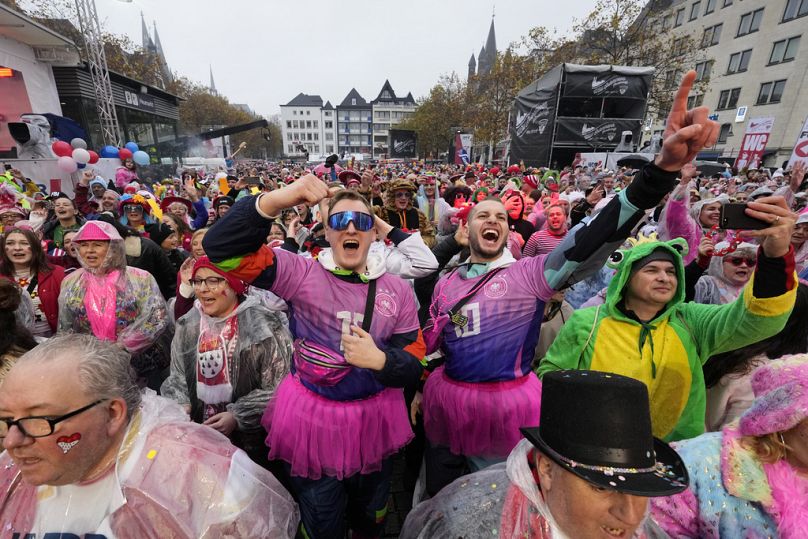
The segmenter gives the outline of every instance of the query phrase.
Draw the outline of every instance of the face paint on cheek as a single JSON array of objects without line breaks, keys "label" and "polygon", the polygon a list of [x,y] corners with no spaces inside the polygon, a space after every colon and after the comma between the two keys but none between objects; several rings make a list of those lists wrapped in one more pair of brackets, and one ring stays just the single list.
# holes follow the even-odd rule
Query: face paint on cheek
[{"label": "face paint on cheek", "polygon": [[66,454],[76,446],[79,442],[81,438],[81,433],[75,433],[71,435],[59,437],[57,440],[57,444],[64,454]]}]

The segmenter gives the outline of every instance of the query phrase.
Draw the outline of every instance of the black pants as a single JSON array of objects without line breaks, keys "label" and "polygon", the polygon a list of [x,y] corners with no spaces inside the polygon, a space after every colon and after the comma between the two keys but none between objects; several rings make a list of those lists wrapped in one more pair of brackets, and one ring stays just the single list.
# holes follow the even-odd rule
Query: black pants
[{"label": "black pants", "polygon": [[[379,537],[383,534],[390,492],[392,469],[391,459],[387,458],[382,464],[382,470],[369,474],[357,474],[341,480],[326,475],[316,480],[288,475],[292,492],[298,502],[301,513],[301,522],[306,536],[311,539],[332,539],[346,537],[346,526],[355,532],[354,537]],[[289,475],[292,466],[285,464],[286,471]]]},{"label": "black pants", "polygon": [[426,489],[427,493],[430,497],[434,496],[444,487],[460,477],[470,472],[466,456],[453,454],[447,446],[434,445],[428,442],[424,453],[426,470]]}]

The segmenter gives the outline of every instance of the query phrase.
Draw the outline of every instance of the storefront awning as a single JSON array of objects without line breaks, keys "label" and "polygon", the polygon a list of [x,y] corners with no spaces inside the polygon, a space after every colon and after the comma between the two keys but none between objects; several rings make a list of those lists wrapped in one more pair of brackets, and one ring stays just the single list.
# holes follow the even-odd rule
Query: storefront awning
[{"label": "storefront awning", "polygon": [[10,39],[29,46],[33,48],[37,60],[48,63],[62,65],[76,65],[80,60],[76,44],[68,38],[35,21],[23,14],[3,4],[0,4],[0,36]]}]

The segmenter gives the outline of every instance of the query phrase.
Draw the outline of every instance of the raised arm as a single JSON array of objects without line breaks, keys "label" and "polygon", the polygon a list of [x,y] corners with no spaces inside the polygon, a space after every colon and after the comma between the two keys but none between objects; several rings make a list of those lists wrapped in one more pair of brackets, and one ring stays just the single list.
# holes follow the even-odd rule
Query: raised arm
[{"label": "raised arm", "polygon": [[269,288],[275,278],[274,254],[265,242],[273,221],[283,209],[305,202],[313,207],[330,193],[324,183],[313,175],[307,175],[286,188],[252,197],[246,197],[238,201],[227,213],[204,237],[203,244],[207,256],[219,267],[234,274],[241,279],[252,283],[261,275],[261,282],[257,284],[263,288]]},{"label": "raised arm", "polygon": [[561,289],[589,276],[603,266],[608,256],[622,243],[642,217],[645,210],[654,208],[673,187],[678,173],[684,165],[691,162],[702,148],[714,144],[719,130],[718,124],[708,118],[709,111],[705,106],[687,110],[687,98],[696,76],[695,70],[685,73],[676,95],[667,122],[662,149],[653,163],[645,166],[630,185],[611,200],[595,218],[585,225],[579,225],[569,232],[562,243],[549,254],[543,266],[543,277],[552,289]]}]

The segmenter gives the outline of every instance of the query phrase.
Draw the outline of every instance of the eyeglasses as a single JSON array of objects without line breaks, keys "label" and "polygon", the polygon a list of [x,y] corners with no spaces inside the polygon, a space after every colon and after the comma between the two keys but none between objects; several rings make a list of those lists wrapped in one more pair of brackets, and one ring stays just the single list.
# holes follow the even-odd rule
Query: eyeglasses
[{"label": "eyeglasses", "polygon": [[346,230],[352,221],[356,229],[363,232],[368,231],[374,226],[374,218],[369,213],[354,211],[345,211],[335,213],[329,216],[328,220],[328,224],[331,229],[338,231]]},{"label": "eyeglasses", "polygon": [[6,437],[12,426],[16,426],[25,436],[33,438],[39,438],[48,436],[52,434],[57,424],[82,413],[103,402],[106,399],[100,399],[88,405],[58,417],[52,418],[48,416],[32,416],[14,420],[7,418],[0,418],[0,437]]},{"label": "eyeglasses", "polygon": [[215,291],[226,279],[219,277],[208,277],[203,279],[199,278],[195,279],[191,279],[189,282],[193,288],[201,288],[203,284],[211,291]]},{"label": "eyeglasses", "polygon": [[729,258],[725,258],[725,262],[726,261],[730,262],[733,266],[739,267],[744,263],[749,267],[755,267],[756,263],[756,258],[731,257]]},{"label": "eyeglasses", "polygon": [[399,191],[394,194],[395,199],[396,198],[402,198],[411,199],[412,197],[412,193],[408,191]]}]

